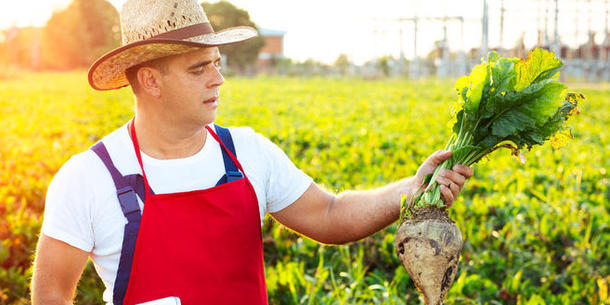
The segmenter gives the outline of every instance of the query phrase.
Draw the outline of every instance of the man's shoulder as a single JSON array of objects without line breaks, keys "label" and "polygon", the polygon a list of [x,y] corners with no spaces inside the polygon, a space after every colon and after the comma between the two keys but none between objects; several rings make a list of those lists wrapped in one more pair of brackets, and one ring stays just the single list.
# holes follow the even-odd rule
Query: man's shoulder
[{"label": "man's shoulder", "polygon": [[227,127],[231,133],[231,136],[235,144],[236,150],[242,150],[250,152],[270,149],[274,145],[271,141],[261,133],[256,131],[252,128],[247,126],[243,126],[233,127]]},{"label": "man's shoulder", "polygon": [[54,181],[58,180],[64,182],[67,180],[83,183],[87,182],[93,174],[99,173],[103,166],[102,162],[92,150],[88,149],[84,151],[74,155],[67,161],[63,165],[56,174],[53,180]]},{"label": "man's shoulder", "polygon": [[247,126],[230,126],[232,127],[227,127],[229,130],[233,139],[239,141],[261,141],[266,140],[268,141],[267,137],[260,132],[255,130],[251,127]]},{"label": "man's shoulder", "polygon": [[48,186],[46,197],[46,206],[53,206],[60,205],[70,201],[89,202],[94,201],[93,199],[100,195],[100,193],[95,186],[104,185],[105,175],[109,175],[103,172],[104,165],[92,150],[87,150],[74,155],[66,162],[63,165],[55,175]]},{"label": "man's shoulder", "polygon": [[[92,149],[89,148],[72,156],[65,162],[56,174],[51,184],[57,184],[57,183],[74,185],[95,184],[100,179],[106,178],[106,168],[102,161]],[[113,150],[122,145],[121,133],[120,128],[105,136],[102,140],[101,140],[109,151]]]}]

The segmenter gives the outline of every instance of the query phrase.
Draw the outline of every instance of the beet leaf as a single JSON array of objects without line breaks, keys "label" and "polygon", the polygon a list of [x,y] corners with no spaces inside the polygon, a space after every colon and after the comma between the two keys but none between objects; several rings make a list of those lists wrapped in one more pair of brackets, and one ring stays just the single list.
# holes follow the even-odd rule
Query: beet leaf
[{"label": "beet leaf", "polygon": [[415,197],[408,203],[404,203],[403,214],[407,217],[415,209],[430,206],[444,207],[440,192],[440,187],[435,181],[440,169],[450,169],[457,164],[473,165],[487,155],[499,148],[510,148],[514,155],[519,155],[522,148],[530,149],[536,145],[541,145],[550,140],[557,133],[566,131],[565,121],[576,111],[577,103],[585,98],[581,93],[568,92],[567,87],[558,81],[559,72],[563,65],[560,59],[556,58],[554,53],[543,49],[532,50],[525,60],[514,58],[503,58],[493,51],[489,54],[487,60],[474,67],[470,74],[459,79],[456,83],[458,106],[454,119],[453,133],[444,149],[453,151],[451,158],[439,165],[432,177],[431,181],[420,196]]}]

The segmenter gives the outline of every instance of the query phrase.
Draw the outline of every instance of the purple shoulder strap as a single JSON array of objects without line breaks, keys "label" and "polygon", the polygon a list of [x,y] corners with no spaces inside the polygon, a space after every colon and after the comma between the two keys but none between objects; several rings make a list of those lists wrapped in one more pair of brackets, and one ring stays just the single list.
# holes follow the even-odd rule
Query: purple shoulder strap
[{"label": "purple shoulder strap", "polygon": [[[137,199],[135,189],[142,189],[138,194],[143,202],[145,194],[143,179],[139,179],[138,175],[122,176],[113,163],[104,144],[100,141],[91,148],[98,156],[102,161],[110,173],[114,182],[117,191],[117,195],[122,211],[128,222],[125,226],[122,247],[117,274],[114,284],[113,297],[113,304],[119,305],[123,303],[123,299],[125,295],[130,274],[134,251],[141,219],[141,214],[139,205]],[[137,181],[141,180],[141,184]],[[138,187],[138,183],[142,186]]]}]

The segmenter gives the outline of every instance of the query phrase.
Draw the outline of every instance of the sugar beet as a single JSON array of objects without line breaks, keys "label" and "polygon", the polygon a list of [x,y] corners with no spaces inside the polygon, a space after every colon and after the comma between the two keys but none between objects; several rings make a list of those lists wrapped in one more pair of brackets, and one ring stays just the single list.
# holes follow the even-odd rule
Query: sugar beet
[{"label": "sugar beet", "polygon": [[457,273],[459,259],[463,244],[460,230],[448,216],[446,210],[433,207],[420,209],[412,218],[404,222],[397,231],[395,241],[395,246],[398,256],[417,287],[422,291],[427,305],[441,305],[443,300],[452,284]]}]

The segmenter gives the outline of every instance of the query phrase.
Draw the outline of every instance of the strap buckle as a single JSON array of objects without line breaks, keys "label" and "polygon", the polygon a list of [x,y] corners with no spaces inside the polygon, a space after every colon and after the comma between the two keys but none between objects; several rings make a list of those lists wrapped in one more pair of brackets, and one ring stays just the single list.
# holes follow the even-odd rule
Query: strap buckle
[{"label": "strap buckle", "polygon": [[136,212],[140,213],[140,208],[137,199],[136,193],[131,186],[127,186],[122,188],[117,191],[117,195],[124,215],[129,219],[129,215]]},{"label": "strap buckle", "polygon": [[243,178],[243,174],[241,172],[237,171],[229,171],[226,173],[227,177],[227,182],[231,182]]}]

